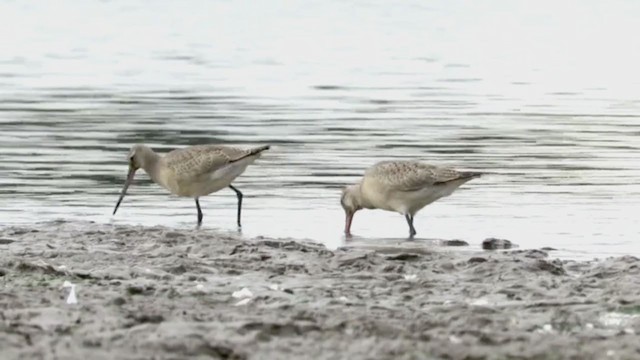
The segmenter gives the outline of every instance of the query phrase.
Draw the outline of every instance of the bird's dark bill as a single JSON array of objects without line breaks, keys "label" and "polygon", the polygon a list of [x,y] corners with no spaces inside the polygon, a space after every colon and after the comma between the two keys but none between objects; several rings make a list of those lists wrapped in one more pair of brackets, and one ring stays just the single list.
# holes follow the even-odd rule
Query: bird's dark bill
[{"label": "bird's dark bill", "polygon": [[130,167],[128,173],[127,178],[123,187],[119,198],[114,209],[113,214],[114,216],[117,211],[125,195],[128,188],[132,182],[136,171],[133,167]]}]

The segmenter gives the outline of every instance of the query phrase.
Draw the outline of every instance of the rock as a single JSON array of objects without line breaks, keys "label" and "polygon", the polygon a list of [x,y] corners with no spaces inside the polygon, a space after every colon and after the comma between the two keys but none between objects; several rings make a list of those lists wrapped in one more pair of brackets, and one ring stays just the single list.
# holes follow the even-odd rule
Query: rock
[{"label": "rock", "polygon": [[487,259],[482,257],[473,257],[468,260],[468,263],[482,263],[487,261]]},{"label": "rock", "polygon": [[402,253],[395,255],[386,257],[387,260],[406,261],[415,261],[421,258],[420,257],[420,256],[416,254],[408,253]]},{"label": "rock", "polygon": [[511,252],[511,254],[517,254],[529,258],[539,259],[548,257],[548,253],[541,250],[533,249],[529,249],[527,250],[516,250]]},{"label": "rock", "polygon": [[566,275],[566,272],[563,267],[561,262],[557,260],[553,261],[548,261],[539,259],[535,262],[531,268],[532,270],[536,270],[545,271],[550,273],[554,275]]},{"label": "rock", "polygon": [[115,297],[111,302],[113,305],[120,306],[124,305],[126,302],[126,300],[122,297]]},{"label": "rock", "polygon": [[164,234],[165,236],[165,238],[169,239],[184,238],[185,236],[185,235],[179,232],[173,231],[169,231]]},{"label": "rock", "polygon": [[514,247],[514,245],[511,241],[504,239],[490,238],[486,238],[482,243],[482,248],[486,250],[507,249]]},{"label": "rock", "polygon": [[0,238],[0,244],[4,245],[5,244],[9,244],[14,242],[16,241],[11,239],[5,238]]},{"label": "rock", "polygon": [[447,246],[466,246],[470,245],[465,241],[456,239],[452,240],[442,240],[442,245]]}]

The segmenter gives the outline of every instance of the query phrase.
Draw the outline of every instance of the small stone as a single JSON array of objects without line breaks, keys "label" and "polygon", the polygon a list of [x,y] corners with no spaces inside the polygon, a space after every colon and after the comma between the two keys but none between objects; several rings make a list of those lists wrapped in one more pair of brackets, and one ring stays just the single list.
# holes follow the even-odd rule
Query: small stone
[{"label": "small stone", "polygon": [[452,240],[442,240],[442,245],[447,246],[467,246],[469,245],[468,242],[461,240],[456,239]]},{"label": "small stone", "polygon": [[129,295],[149,295],[153,293],[155,291],[155,287],[151,285],[129,285],[126,290]]},{"label": "small stone", "polygon": [[486,238],[482,243],[482,248],[486,250],[506,249],[510,249],[514,246],[511,241],[504,239],[490,238]]},{"label": "small stone", "polygon": [[406,261],[414,261],[419,259],[420,257],[419,255],[410,253],[402,253],[395,255],[386,257],[387,260]]},{"label": "small stone", "polygon": [[126,300],[124,298],[120,297],[116,297],[116,298],[112,300],[112,304],[113,304],[117,306],[121,306],[125,304],[126,302]]},{"label": "small stone", "polygon": [[180,238],[184,237],[184,234],[177,232],[170,231],[170,232],[165,233],[165,238],[170,239]]},{"label": "small stone", "polygon": [[0,238],[0,245],[9,244],[14,242],[16,241],[11,239],[5,238]]},{"label": "small stone", "polygon": [[468,263],[481,263],[489,261],[485,258],[481,257],[473,257],[468,260]]}]

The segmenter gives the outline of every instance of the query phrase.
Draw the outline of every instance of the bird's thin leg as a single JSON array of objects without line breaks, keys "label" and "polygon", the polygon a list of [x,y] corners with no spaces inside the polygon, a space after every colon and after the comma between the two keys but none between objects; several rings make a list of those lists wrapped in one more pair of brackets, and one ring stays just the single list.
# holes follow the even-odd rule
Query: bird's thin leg
[{"label": "bird's thin leg", "polygon": [[237,213],[237,223],[238,227],[241,227],[241,213],[243,196],[242,192],[238,190],[238,189],[231,185],[229,185],[229,188],[235,192],[237,196],[238,200]]},{"label": "bird's thin leg", "polygon": [[198,198],[195,198],[195,201],[197,209],[197,219],[198,221],[197,224],[199,228],[201,224],[203,217],[203,213],[202,213]]},{"label": "bird's thin leg", "polygon": [[409,226],[410,230],[410,238],[413,238],[417,233],[414,227],[413,222],[414,218],[413,215],[407,214],[406,213],[405,217]]}]

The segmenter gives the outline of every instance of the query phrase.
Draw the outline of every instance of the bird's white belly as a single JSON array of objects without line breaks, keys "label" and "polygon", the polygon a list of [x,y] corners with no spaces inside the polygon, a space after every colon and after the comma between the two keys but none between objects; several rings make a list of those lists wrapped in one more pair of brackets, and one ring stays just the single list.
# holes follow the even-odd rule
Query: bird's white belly
[{"label": "bird's white belly", "polygon": [[449,195],[454,191],[457,186],[436,185],[432,186],[425,186],[424,188],[413,191],[401,191],[389,189],[374,182],[368,182],[363,188],[363,195],[367,200],[368,207],[398,212],[402,214],[414,214],[427,205],[441,198]]},{"label": "bird's white belly", "polygon": [[452,181],[447,183],[436,185],[427,186],[418,190],[404,193],[397,198],[406,206],[403,210],[410,214],[414,214],[424,207],[436,201],[441,198],[449,196],[461,185],[470,179],[462,179],[458,181]]},{"label": "bird's white belly", "polygon": [[398,211],[405,214],[414,214],[424,207],[441,198],[450,194],[441,187],[437,186],[435,187],[426,187],[422,189],[414,191],[400,192],[396,193],[393,202],[397,212]]},{"label": "bird's white belly", "polygon": [[181,187],[181,192],[188,194],[183,196],[198,197],[207,195],[216,192],[229,186],[237,177],[243,173],[250,162],[246,161],[237,161],[208,174],[206,174],[200,177],[195,181],[186,185],[186,189],[182,189],[184,186]]}]

